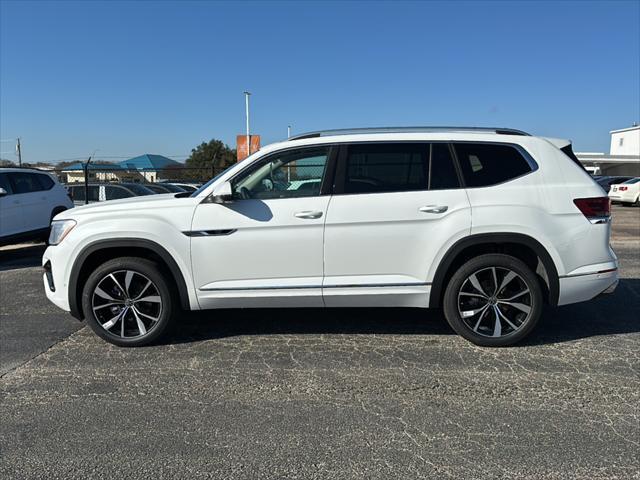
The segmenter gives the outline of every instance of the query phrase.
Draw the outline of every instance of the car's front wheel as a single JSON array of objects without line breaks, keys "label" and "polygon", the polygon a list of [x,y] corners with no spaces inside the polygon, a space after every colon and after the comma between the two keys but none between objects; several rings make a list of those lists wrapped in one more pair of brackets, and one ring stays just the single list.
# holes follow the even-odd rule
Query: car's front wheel
[{"label": "car's front wheel", "polygon": [[444,312],[448,322],[455,331],[466,339],[477,345],[484,346],[510,346],[521,340],[529,334],[539,320],[542,310],[543,297],[541,284],[537,276],[528,266],[518,259],[504,254],[485,254],[464,263],[452,277],[445,292],[444,301]]},{"label": "car's front wheel", "polygon": [[175,304],[165,275],[156,263],[146,259],[131,257],[123,257],[108,261],[98,267],[89,277],[84,288],[82,298],[83,311],[88,324],[98,336],[115,345],[129,347],[146,345],[155,341],[167,330],[172,319]]}]

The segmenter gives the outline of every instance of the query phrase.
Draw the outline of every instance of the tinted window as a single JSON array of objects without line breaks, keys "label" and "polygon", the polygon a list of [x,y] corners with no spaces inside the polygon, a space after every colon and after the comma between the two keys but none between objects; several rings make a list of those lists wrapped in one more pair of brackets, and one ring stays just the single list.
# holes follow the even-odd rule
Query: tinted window
[{"label": "tinted window", "polygon": [[123,188],[115,186],[111,186],[107,185],[109,186],[105,186],[105,190],[106,200],[110,200],[117,199],[127,198],[132,196],[128,191]]},{"label": "tinted window", "polygon": [[31,173],[21,173],[10,173],[8,174],[12,183],[14,193],[19,194],[34,192],[43,190],[42,186],[38,180],[39,175]]},{"label": "tinted window", "polygon": [[290,198],[319,195],[328,156],[328,147],[317,147],[306,149],[277,153],[266,158],[239,175],[233,182],[233,195],[240,199],[253,198],[267,199],[272,198]]},{"label": "tinted window", "polygon": [[387,143],[383,144],[373,144],[353,145],[349,146],[347,158],[345,183],[344,188],[344,193],[372,193],[422,190],[427,189],[428,151],[428,145],[424,144],[400,143],[394,144]]},{"label": "tinted window", "polygon": [[507,145],[487,144],[458,143],[454,144],[466,185],[470,187],[478,187],[498,184],[525,174],[532,170],[528,162],[515,147]]},{"label": "tinted window", "polygon": [[448,144],[440,143],[431,144],[431,152],[428,172],[429,184],[429,190],[433,190],[452,189],[459,188],[459,181],[455,165]]},{"label": "tinted window", "polygon": [[153,192],[147,188],[141,185],[135,184],[126,184],[126,188],[127,188],[133,192],[134,194],[138,196],[151,195],[154,193]]},{"label": "tinted window", "polygon": [[0,174],[0,187],[4,189],[8,194],[12,194],[12,190],[7,174]]},{"label": "tinted window", "polygon": [[85,187],[83,186],[71,186],[70,185],[69,190],[74,201],[84,201],[85,199]]},{"label": "tinted window", "polygon": [[45,174],[38,174],[37,178],[43,190],[47,190],[51,189],[54,185],[54,181],[53,180],[49,175]]}]

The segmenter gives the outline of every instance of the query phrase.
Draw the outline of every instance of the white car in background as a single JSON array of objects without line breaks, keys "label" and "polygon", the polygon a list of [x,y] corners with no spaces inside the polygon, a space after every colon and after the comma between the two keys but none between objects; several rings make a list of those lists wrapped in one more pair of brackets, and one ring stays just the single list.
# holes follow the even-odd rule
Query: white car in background
[{"label": "white car in background", "polygon": [[640,206],[640,177],[636,177],[619,184],[612,184],[609,191],[608,195],[612,202],[619,202],[625,205],[629,205]]},{"label": "white car in background", "polygon": [[53,176],[43,171],[24,168],[0,168],[0,244],[7,244],[30,239],[47,238],[52,218],[59,213],[73,207],[73,203],[66,190]]}]

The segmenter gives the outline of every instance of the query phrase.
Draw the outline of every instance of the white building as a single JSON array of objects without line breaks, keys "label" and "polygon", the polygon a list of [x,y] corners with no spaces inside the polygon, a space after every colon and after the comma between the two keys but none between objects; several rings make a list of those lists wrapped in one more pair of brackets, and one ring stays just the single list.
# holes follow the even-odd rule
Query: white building
[{"label": "white building", "polygon": [[636,125],[631,127],[622,129],[614,130],[610,132],[611,138],[610,155],[640,155],[640,125]]},{"label": "white building", "polygon": [[611,131],[611,141],[609,154],[589,152],[577,152],[576,155],[589,172],[595,175],[629,175],[640,176],[640,125],[635,124],[630,127]]}]

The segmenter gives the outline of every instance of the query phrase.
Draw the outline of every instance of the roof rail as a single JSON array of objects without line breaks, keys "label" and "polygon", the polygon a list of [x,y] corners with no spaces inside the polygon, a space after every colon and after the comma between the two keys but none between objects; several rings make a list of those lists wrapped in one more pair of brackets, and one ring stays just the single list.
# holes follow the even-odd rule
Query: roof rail
[{"label": "roof rail", "polygon": [[304,133],[289,137],[288,140],[296,140],[328,136],[359,134],[392,133],[426,133],[449,132],[465,132],[492,133],[510,135],[514,135],[531,136],[526,132],[510,128],[476,127],[424,126],[417,126],[415,127],[377,127],[363,128],[341,129],[324,130]]}]

